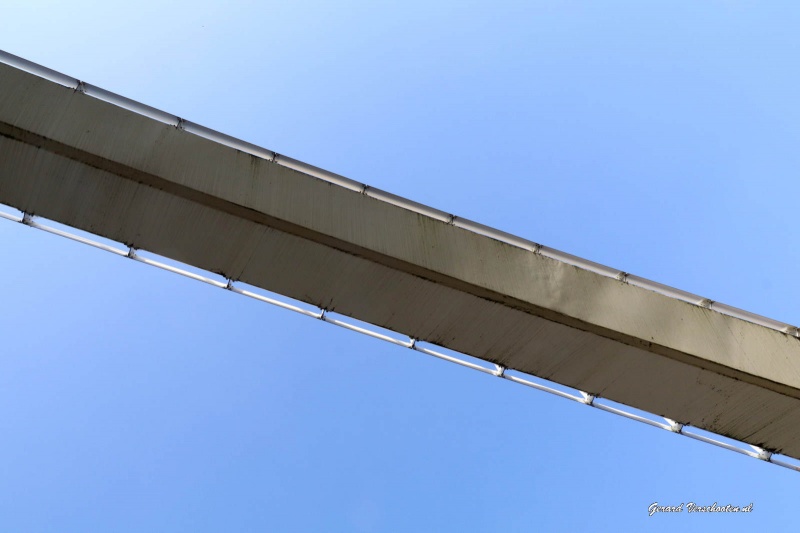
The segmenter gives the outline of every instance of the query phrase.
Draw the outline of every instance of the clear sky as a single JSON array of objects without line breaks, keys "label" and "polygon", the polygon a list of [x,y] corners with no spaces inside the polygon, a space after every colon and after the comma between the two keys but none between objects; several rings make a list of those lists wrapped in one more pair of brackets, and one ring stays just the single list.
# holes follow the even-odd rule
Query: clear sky
[{"label": "clear sky", "polygon": [[[568,252],[790,323],[798,324],[797,174],[800,136],[800,5],[795,2],[272,2],[48,2],[4,1],[0,18],[1,49],[224,132],[372,185]],[[592,531],[789,529],[796,519],[799,474],[363,337],[12,223],[0,222],[0,532],[257,531]],[[648,505],[689,503],[754,504],[752,515],[647,515]]]}]

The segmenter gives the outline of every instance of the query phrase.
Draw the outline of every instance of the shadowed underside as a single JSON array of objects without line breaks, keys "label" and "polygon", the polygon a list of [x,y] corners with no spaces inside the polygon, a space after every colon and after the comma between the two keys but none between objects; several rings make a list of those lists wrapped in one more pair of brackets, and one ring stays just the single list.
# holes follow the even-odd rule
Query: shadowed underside
[{"label": "shadowed underside", "polygon": [[411,336],[780,453],[800,459],[800,342],[796,337],[635,286],[455,226],[237,150],[89,96],[0,63],[0,202],[47,218]]}]

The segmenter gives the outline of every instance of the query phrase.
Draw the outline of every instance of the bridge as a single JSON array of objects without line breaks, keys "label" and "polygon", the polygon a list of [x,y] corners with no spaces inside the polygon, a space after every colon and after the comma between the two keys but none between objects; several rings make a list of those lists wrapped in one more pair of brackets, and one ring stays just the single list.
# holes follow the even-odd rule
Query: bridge
[{"label": "bridge", "polygon": [[471,366],[506,379],[533,384],[519,376],[527,374],[581,391],[578,401],[601,408],[603,398],[666,418],[659,426],[686,435],[688,425],[753,446],[743,453],[782,465],[773,453],[800,459],[800,340],[797,328],[553,249],[417,203],[231,137],[5,53],[0,53],[0,202],[24,213],[19,221],[35,227],[39,216],[122,243],[121,254],[136,259],[141,249],[220,275],[219,287],[244,293],[236,284],[244,283],[315,306],[324,321],[327,313],[350,317],[403,335],[408,341],[386,336],[391,342],[449,357],[421,345],[437,345],[489,363]]}]

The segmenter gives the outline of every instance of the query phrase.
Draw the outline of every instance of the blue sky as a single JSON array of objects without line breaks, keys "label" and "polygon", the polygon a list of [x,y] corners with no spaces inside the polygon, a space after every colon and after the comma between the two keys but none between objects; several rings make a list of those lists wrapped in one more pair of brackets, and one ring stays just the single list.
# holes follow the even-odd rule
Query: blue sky
[{"label": "blue sky", "polygon": [[[566,251],[786,322],[798,325],[796,178],[800,162],[800,110],[798,69],[800,7],[790,2],[682,2],[663,4],[632,2],[311,2],[137,2],[6,2],[0,22],[0,48],[153,106],[360,181]],[[776,529],[792,522],[798,474],[375,341],[9,222],[0,221],[0,531],[567,531]],[[647,515],[648,505],[688,502],[755,505],[750,516]]]}]

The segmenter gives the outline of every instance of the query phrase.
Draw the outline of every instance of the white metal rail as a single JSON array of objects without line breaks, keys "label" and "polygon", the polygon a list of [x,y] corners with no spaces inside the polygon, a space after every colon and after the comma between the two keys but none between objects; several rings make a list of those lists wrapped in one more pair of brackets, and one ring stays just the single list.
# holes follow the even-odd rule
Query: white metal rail
[{"label": "white metal rail", "polygon": [[25,213],[20,216],[0,211],[1,218],[75,241],[219,288],[316,319],[402,347],[422,353],[541,391],[545,392],[633,420],[792,470],[800,472],[800,464],[794,464],[768,450],[722,437],[714,438],[689,430],[687,425],[655,415],[644,416],[628,410],[622,404],[614,404],[593,394],[550,383],[544,380],[516,372],[510,374],[507,368],[497,365],[490,367],[479,364],[426,347],[416,339],[410,337],[398,338],[329,315],[325,309],[318,308],[313,310],[305,309],[299,301],[298,305],[240,288],[231,280],[214,279],[214,274],[202,275],[143,256],[133,248],[117,247],[106,244],[41,223],[38,218]]}]

